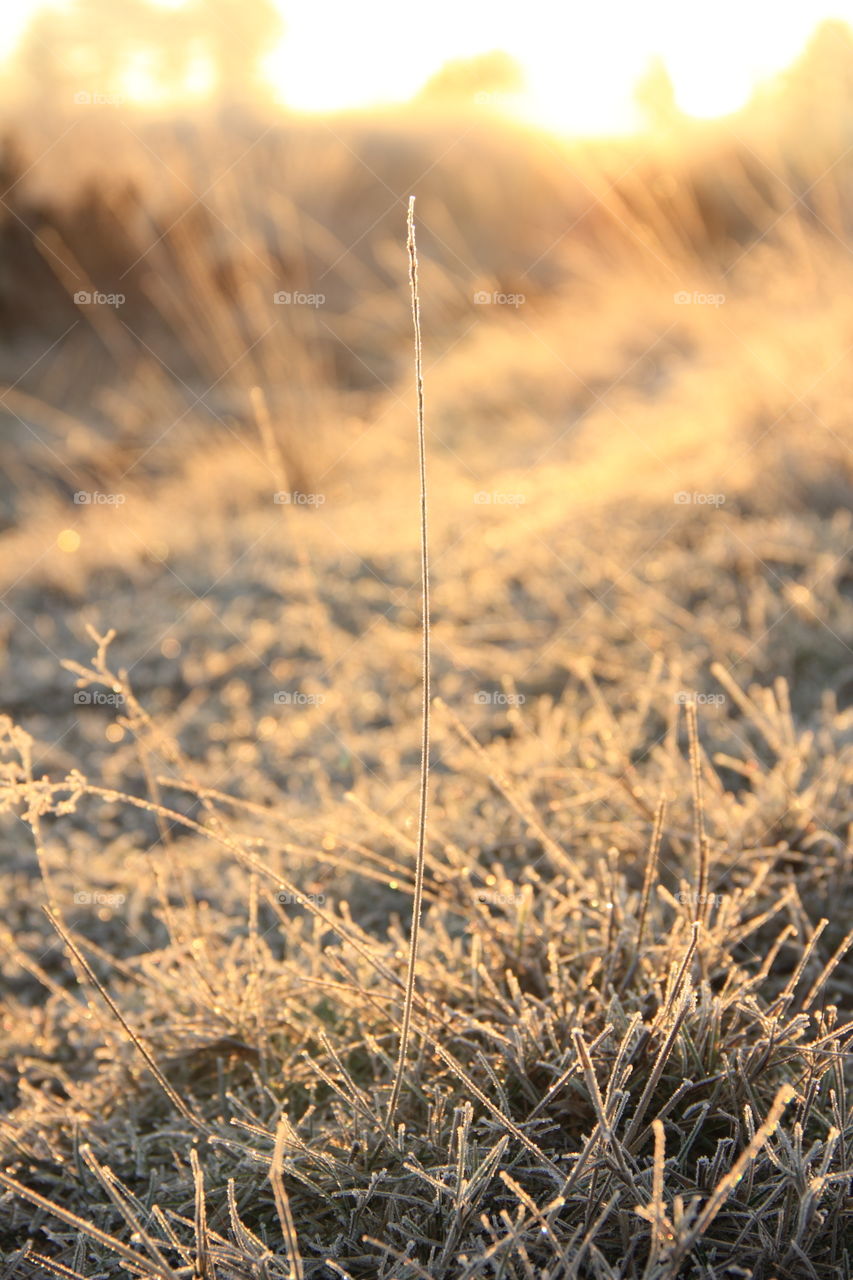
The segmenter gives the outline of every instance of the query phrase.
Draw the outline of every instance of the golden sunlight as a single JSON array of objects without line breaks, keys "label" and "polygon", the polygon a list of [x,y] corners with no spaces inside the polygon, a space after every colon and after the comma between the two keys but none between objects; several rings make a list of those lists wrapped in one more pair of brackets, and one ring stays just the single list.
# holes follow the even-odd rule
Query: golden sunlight
[{"label": "golden sunlight", "polygon": [[615,0],[595,6],[555,6],[548,0],[529,0],[521,24],[517,4],[438,0],[429,7],[429,19],[413,30],[411,11],[389,0],[369,0],[364,4],[281,5],[287,31],[264,66],[282,102],[301,111],[331,111],[405,101],[413,96],[446,62],[474,58],[496,48],[507,52],[518,65],[523,82],[515,92],[479,92],[477,103],[565,134],[627,133],[643,125],[635,91],[655,61],[664,66],[672,83],[676,106],[688,116],[711,117],[738,110],[758,87],[793,61],[822,17],[839,17],[853,22],[853,0],[840,0],[800,8],[726,0],[703,11],[674,0],[654,0],[639,7]]},{"label": "golden sunlight", "polygon": [[561,0],[0,0],[0,386],[0,1276],[414,1280],[853,1278],[853,412],[853,0]]},{"label": "golden sunlight", "polygon": [[[567,135],[627,134],[643,128],[668,96],[674,112],[696,118],[716,118],[736,111],[798,56],[819,22],[834,17],[853,25],[853,0],[818,0],[813,6],[778,6],[766,0],[725,0],[701,11],[678,0],[653,0],[641,6],[610,0],[595,7],[568,5],[559,10],[547,0],[529,0],[521,22],[517,4],[436,0],[423,15],[392,0],[368,0],[357,6],[339,1],[312,4],[262,0],[246,6],[229,0],[153,0],[122,21],[120,39],[113,28],[110,6],[98,0],[68,0],[48,6],[38,0],[24,0],[5,13],[0,56],[8,59],[20,44],[29,21],[39,19],[35,44],[72,75],[80,37],[109,46],[111,83],[97,86],[98,92],[149,107],[208,98],[226,79],[251,85],[299,113],[333,113],[417,102],[502,115]],[[71,53],[64,51],[59,32],[73,31]],[[513,71],[494,75],[494,62],[501,60]]]}]

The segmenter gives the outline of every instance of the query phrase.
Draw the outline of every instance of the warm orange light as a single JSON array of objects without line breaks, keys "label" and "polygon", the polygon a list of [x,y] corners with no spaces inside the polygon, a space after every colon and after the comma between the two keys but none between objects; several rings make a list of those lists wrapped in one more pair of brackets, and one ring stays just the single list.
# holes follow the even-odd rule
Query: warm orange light
[{"label": "warm orange light", "polygon": [[57,538],[57,545],[61,551],[71,554],[77,551],[81,544],[81,539],[76,530],[70,529],[65,529],[60,532]]},{"label": "warm orange light", "polygon": [[648,0],[640,6],[612,0],[593,6],[555,6],[551,0],[527,0],[521,22],[517,3],[435,0],[413,31],[411,10],[393,0],[364,0],[363,4],[289,4],[282,2],[287,35],[265,61],[265,70],[282,102],[303,111],[327,111],[409,99],[446,62],[504,49],[519,64],[526,87],[520,94],[496,94],[477,105],[562,132],[585,134],[625,133],[643,125],[634,97],[636,86],[654,60],[662,61],[673,83],[676,105],[686,114],[699,117],[721,116],[741,107],[761,83],[789,65],[802,50],[817,24],[826,17],[839,17],[853,24],[853,0],[819,0],[811,6],[781,6],[760,0],[720,0],[711,10],[683,4],[683,0]]},{"label": "warm orange light", "polygon": [[[296,112],[329,112],[411,101],[445,64],[501,51],[517,63],[524,85],[510,92],[471,90],[471,108],[533,123],[561,133],[588,135],[630,132],[645,125],[634,94],[654,60],[664,66],[673,86],[675,106],[685,115],[707,118],[738,110],[761,84],[791,64],[821,20],[837,17],[853,25],[853,0],[817,0],[811,5],[780,5],[769,0],[719,0],[710,8],[685,5],[682,0],[604,1],[596,5],[555,6],[552,0],[528,0],[520,14],[516,0],[435,0],[421,12],[392,0],[315,0],[276,0],[284,35],[274,36],[275,19],[258,17],[255,45],[240,38],[228,45],[227,7],[216,7],[214,14],[185,0],[148,0],[153,9],[167,10],[167,17],[151,26],[155,36],[136,35],[130,16],[126,25],[127,47],[122,47],[122,4],[117,0],[110,36],[118,35],[119,60],[109,69],[110,84],[99,84],[94,73],[81,73],[80,88],[95,97],[155,106],[204,99],[222,85],[221,74],[255,75],[255,82]],[[42,0],[20,0],[0,34],[0,59],[14,48],[31,16],[46,7]],[[65,31],[79,30],[70,0],[55,5]],[[162,56],[171,39],[176,57]],[[243,64],[241,49],[255,50]],[[247,1],[247,21],[255,11]]]}]

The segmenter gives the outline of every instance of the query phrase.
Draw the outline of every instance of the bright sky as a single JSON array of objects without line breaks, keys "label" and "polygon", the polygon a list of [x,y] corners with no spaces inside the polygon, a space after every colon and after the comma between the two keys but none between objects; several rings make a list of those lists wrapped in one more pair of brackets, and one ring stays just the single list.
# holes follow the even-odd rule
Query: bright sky
[{"label": "bright sky", "polygon": [[[280,99],[289,106],[307,112],[405,102],[447,61],[503,49],[520,64],[529,88],[511,109],[529,119],[567,133],[627,132],[640,123],[632,97],[635,84],[655,57],[663,60],[673,82],[678,104],[687,114],[710,117],[738,109],[757,85],[792,63],[820,20],[835,17],[853,24],[853,0],[811,0],[807,3],[787,3],[783,0],[717,0],[699,5],[687,0],[421,0],[421,4],[387,0],[277,0],[285,23],[284,39],[264,64]],[[11,49],[40,0],[0,0],[0,56]],[[54,0],[54,6],[73,10],[73,0]],[[137,87],[130,76],[123,90],[132,96]],[[182,0],[154,0],[175,7]]]},{"label": "bright sky", "polygon": [[632,89],[655,56],[663,58],[673,82],[679,107],[690,114],[710,117],[740,108],[758,83],[791,64],[820,20],[838,16],[853,25],[853,0],[814,0],[800,4],[777,0],[718,0],[700,5],[682,0],[425,0],[420,4],[386,0],[334,3],[281,1],[288,36],[268,64],[283,100],[305,111],[405,100],[446,61],[501,49],[521,63],[529,87],[522,113],[538,122],[569,131],[602,132],[629,130],[638,124]]}]

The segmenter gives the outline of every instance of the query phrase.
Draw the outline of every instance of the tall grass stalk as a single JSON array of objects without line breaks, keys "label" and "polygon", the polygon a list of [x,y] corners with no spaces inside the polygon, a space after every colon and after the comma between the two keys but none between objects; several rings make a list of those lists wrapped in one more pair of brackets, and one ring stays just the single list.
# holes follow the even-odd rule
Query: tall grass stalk
[{"label": "tall grass stalk", "polygon": [[430,705],[430,632],[428,518],[421,327],[414,211],[415,197],[410,196],[407,218],[407,243],[414,338],[420,497],[420,526],[422,605],[422,724],[418,830],[414,894],[405,995],[397,1064],[386,1120],[386,1131],[391,1129],[399,1099],[406,1062],[414,996],[423,893],[429,773]]}]

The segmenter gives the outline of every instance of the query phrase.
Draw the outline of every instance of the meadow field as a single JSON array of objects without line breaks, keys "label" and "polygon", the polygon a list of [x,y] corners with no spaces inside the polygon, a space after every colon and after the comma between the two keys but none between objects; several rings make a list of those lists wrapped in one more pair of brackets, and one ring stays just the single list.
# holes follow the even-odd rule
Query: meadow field
[{"label": "meadow field", "polygon": [[[645,137],[571,144],[472,107],[298,118],[247,106],[153,114],[95,98],[5,112],[0,155],[0,1278],[212,1280],[834,1280],[853,1276],[853,918],[853,361],[853,43],[833,28],[776,95],[721,123],[677,121]],[[418,440],[406,214],[415,194],[428,484],[432,696],[429,801],[421,884],[417,872],[422,696]],[[394,1098],[416,889],[424,903],[399,1096]]]}]

